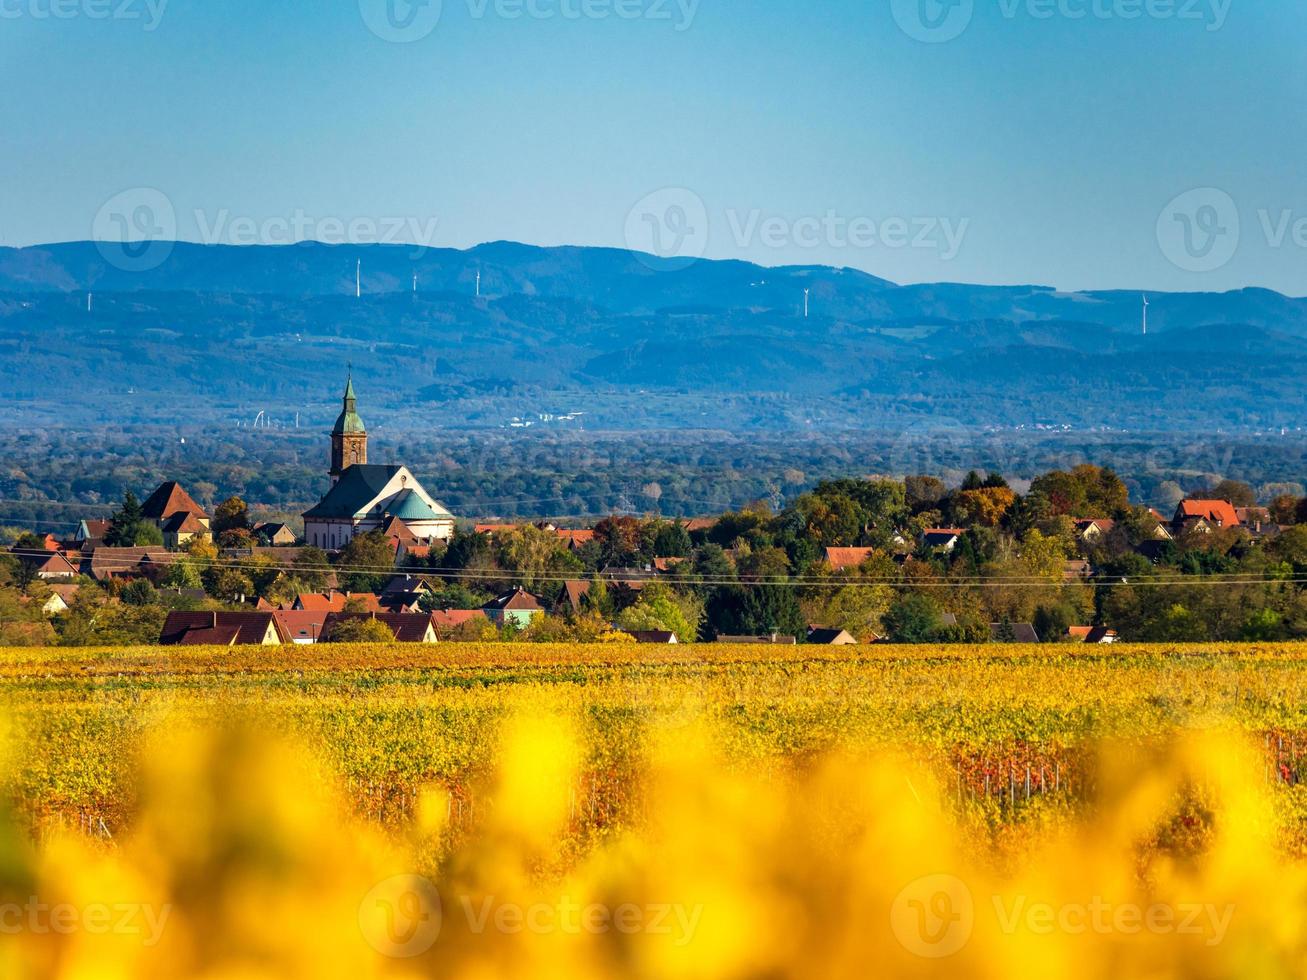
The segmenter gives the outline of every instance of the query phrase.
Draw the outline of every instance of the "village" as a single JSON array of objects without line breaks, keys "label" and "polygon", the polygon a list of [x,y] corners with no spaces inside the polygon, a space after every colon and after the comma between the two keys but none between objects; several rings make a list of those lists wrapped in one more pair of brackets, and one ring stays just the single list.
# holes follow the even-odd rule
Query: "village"
[{"label": "village", "polygon": [[[1131,505],[1113,474],[1089,465],[1039,478],[1021,498],[998,476],[973,474],[956,490],[931,477],[838,481],[821,486],[779,515],[764,506],[689,520],[611,516],[590,526],[564,527],[549,523],[475,523],[452,515],[405,466],[369,464],[367,431],[349,378],[331,437],[327,492],[303,517],[302,532],[284,522],[254,522],[244,501],[230,497],[209,512],[175,481],[163,482],[142,500],[128,493],[113,519],[83,519],[69,538],[23,533],[8,550],[15,611],[6,617],[7,641],[215,645],[536,640],[854,645],[879,642],[1113,643],[1123,639],[1204,638],[1206,614],[1224,630],[1294,635],[1305,626],[1293,572],[1307,563],[1303,500],[1287,497],[1258,506],[1247,487],[1227,482],[1209,496],[1181,499],[1172,515]],[[1243,595],[1247,622],[1210,607],[1217,592]],[[1143,582],[1149,594],[1179,598],[1149,613],[1140,595]]]}]

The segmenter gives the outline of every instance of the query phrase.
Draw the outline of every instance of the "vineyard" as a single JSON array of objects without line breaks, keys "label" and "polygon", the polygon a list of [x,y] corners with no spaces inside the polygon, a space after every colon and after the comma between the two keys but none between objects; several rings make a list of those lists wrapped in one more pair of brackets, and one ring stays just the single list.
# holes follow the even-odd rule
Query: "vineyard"
[{"label": "vineyard", "polygon": [[[1256,948],[1266,975],[1294,974],[1307,940],[1270,914],[1306,899],[1307,646],[745,648],[448,644],[434,647],[8,649],[0,657],[5,804],[0,895],[132,895],[175,910],[157,957],[134,936],[34,935],[8,941],[0,918],[0,974],[163,976],[276,963],[265,975],[402,975],[416,963],[454,977],[513,973],[646,976],[847,975],[870,956],[905,972],[926,972],[939,947],[914,948],[903,888],[945,874],[948,885],[933,887],[919,908],[972,908],[968,943],[941,962],[951,975],[991,976],[1016,970],[1107,972],[1123,938],[1017,928],[987,907],[1034,896],[1067,904],[1107,895],[1119,902],[1235,909],[1219,933],[1134,936],[1154,972],[1220,976]],[[703,914],[691,943],[650,931],[560,938],[471,928],[468,909],[508,899],[556,907],[563,900],[690,903]],[[445,925],[417,952],[399,951],[419,927],[442,904]],[[409,883],[378,900],[387,928],[367,917],[370,890],[400,879]]]}]

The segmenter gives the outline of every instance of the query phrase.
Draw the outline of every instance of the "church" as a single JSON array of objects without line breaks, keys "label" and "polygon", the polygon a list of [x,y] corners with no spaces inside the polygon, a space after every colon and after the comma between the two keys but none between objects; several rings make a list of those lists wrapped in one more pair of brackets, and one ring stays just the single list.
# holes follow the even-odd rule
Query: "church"
[{"label": "church", "polygon": [[331,488],[319,503],[304,514],[305,540],[308,545],[328,550],[340,549],[355,535],[381,529],[392,535],[406,528],[417,540],[428,543],[453,537],[455,523],[453,515],[431,496],[405,466],[369,464],[367,460],[367,431],[357,409],[357,401],[351,376],[347,381],[342,409],[331,434]]}]

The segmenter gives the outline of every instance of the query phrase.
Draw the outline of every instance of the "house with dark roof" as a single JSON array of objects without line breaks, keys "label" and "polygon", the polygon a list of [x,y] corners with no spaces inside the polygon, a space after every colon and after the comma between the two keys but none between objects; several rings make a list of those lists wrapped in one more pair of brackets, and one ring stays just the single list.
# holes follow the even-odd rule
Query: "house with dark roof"
[{"label": "house with dark roof", "polygon": [[636,643],[644,644],[674,645],[680,643],[675,633],[670,631],[655,631],[651,630],[643,631],[627,631]]},{"label": "house with dark roof", "polygon": [[111,521],[106,519],[89,519],[79,521],[78,530],[74,536],[74,541],[81,550],[90,550],[99,545],[113,526]]},{"label": "house with dark roof", "polygon": [[163,534],[165,547],[177,548],[194,538],[208,538],[210,531],[210,516],[176,481],[169,481],[160,485],[146,500],[142,506],[142,517],[154,523]]},{"label": "house with dark roof", "polygon": [[957,528],[928,528],[923,530],[921,540],[922,546],[929,550],[937,550],[946,553],[951,553],[956,547],[962,536],[966,533],[965,529]]},{"label": "house with dark roof", "polygon": [[997,643],[1008,643],[1037,644],[1041,642],[1037,632],[1031,623],[990,623],[991,641]]},{"label": "house with dark roof", "polygon": [[216,646],[277,645],[291,642],[291,638],[285,632],[272,612],[264,611],[242,612],[174,612],[168,614],[160,638],[160,645],[212,645]]},{"label": "house with dark roof", "polygon": [[294,546],[297,540],[295,533],[287,524],[280,522],[262,522],[254,526],[253,530],[254,536],[270,547],[287,547]]},{"label": "house with dark roof", "polygon": [[455,525],[454,517],[426,491],[410,471],[402,465],[380,465],[367,463],[367,431],[360,416],[351,377],[347,382],[342,411],[331,434],[331,488],[318,504],[304,514],[305,542],[310,546],[331,550],[341,549],[356,535],[386,529],[397,530],[396,519],[403,524],[417,542],[429,546],[432,541],[447,540],[453,536]]},{"label": "house with dark roof", "polygon": [[807,643],[817,645],[857,645],[858,640],[845,630],[827,628],[816,626],[810,626],[806,638]]},{"label": "house with dark roof", "polygon": [[164,547],[152,546],[128,547],[102,547],[97,548],[82,560],[82,571],[99,582],[106,582],[113,579],[147,578],[154,582],[178,556]]},{"label": "house with dark roof", "polygon": [[434,623],[430,615],[421,613],[331,613],[325,619],[321,635],[324,641],[330,641],[334,629],[344,622],[360,620],[374,620],[385,624],[394,635],[397,642],[410,643],[435,644],[438,640]]},{"label": "house with dark roof", "polygon": [[1079,626],[1070,626],[1068,632],[1068,636],[1071,640],[1088,644],[1100,645],[1117,643],[1119,639],[1117,631],[1103,627]]},{"label": "house with dark roof", "polygon": [[543,614],[545,610],[540,598],[528,592],[519,586],[500,595],[483,607],[485,614],[490,621],[498,625],[512,624],[525,629],[533,619]]}]

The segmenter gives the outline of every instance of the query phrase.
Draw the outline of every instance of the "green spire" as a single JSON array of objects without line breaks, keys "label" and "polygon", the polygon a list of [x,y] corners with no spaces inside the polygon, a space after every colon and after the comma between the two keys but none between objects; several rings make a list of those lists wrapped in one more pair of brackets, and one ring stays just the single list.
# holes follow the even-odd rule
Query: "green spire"
[{"label": "green spire", "polygon": [[347,379],[347,384],[343,399],[343,410],[337,420],[332,434],[362,434],[366,432],[363,421],[357,413],[357,401],[352,381],[352,369]]}]

